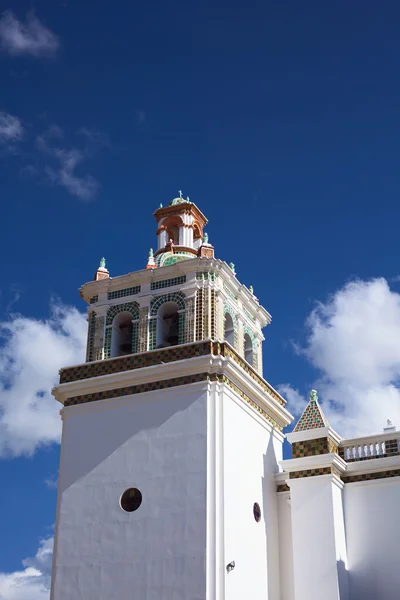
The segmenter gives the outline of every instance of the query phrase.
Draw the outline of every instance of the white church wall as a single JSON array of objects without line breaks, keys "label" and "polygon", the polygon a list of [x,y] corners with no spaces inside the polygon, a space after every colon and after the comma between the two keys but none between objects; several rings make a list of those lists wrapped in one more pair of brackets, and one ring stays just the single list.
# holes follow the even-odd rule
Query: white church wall
[{"label": "white church wall", "polygon": [[278,502],[278,515],[279,537],[280,580],[280,589],[281,593],[280,600],[295,600],[294,578],[293,567],[292,527],[291,518],[291,509],[289,497],[289,492],[285,492],[277,494]]},{"label": "white church wall", "polygon": [[[260,417],[232,393],[230,389],[224,386],[222,427],[223,427],[225,532],[225,564],[235,561],[235,569],[226,575],[225,600],[242,600],[246,597],[250,597],[254,600],[274,600],[279,598],[279,559],[277,501],[274,473],[278,471],[277,460],[281,460],[282,446],[281,442],[273,437],[271,430]],[[256,522],[253,513],[253,506],[256,501],[260,505],[262,515],[260,522]]]},{"label": "white church wall", "polygon": [[[205,600],[206,515],[207,393],[205,384],[200,383],[101,402],[70,407],[64,410],[63,442],[60,466],[60,485],[57,524],[57,561],[52,598],[56,600],[143,598],[147,600],[182,600],[190,589],[190,600]],[[120,495],[129,487],[139,487],[144,500],[137,511],[126,514],[120,507]]]},{"label": "white church wall", "polygon": [[398,509],[400,505],[400,477],[379,480],[345,484],[345,516],[348,562],[351,600],[364,600],[391,599],[398,598],[400,594],[399,546],[400,532],[400,521],[398,517]]},{"label": "white church wall", "polygon": [[319,600],[347,600],[345,595],[341,595],[339,587],[339,573],[337,559],[336,539],[337,535],[334,520],[334,504],[338,498],[334,490],[336,485],[329,474],[311,477],[307,477],[290,480],[291,498],[291,506],[295,592],[296,599]]}]

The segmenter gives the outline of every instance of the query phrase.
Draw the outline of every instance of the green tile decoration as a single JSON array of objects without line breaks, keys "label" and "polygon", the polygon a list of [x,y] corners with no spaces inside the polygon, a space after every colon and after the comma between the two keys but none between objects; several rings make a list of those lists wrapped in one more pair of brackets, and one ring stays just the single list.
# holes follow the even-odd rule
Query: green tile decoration
[{"label": "green tile decoration", "polygon": [[325,423],[320,409],[318,404],[316,401],[310,400],[310,401],[299,420],[295,428],[294,427],[294,432],[302,431],[319,428],[325,427]]},{"label": "green tile decoration", "polygon": [[60,383],[65,383],[139,368],[160,364],[161,360],[163,363],[211,354],[215,356],[221,355],[232,359],[266,392],[280,404],[284,407],[286,403],[264,379],[234,350],[228,344],[221,342],[199,341],[181,346],[174,346],[167,348],[105,360],[65,368],[60,370]]},{"label": "green tile decoration", "polygon": [[186,275],[182,275],[184,276],[181,276],[164,280],[157,281],[151,282],[151,291],[183,284],[184,283],[186,283]]},{"label": "green tile decoration", "polygon": [[88,362],[93,360],[94,349],[95,327],[96,315],[95,311],[92,311],[88,318],[88,329],[87,346],[87,350],[86,361]]},{"label": "green tile decoration", "polygon": [[179,386],[204,381],[217,382],[227,385],[247,403],[251,406],[261,415],[269,421],[272,425],[282,431],[282,429],[263,409],[239,388],[226,376],[215,373],[202,373],[198,374],[194,374],[181,377],[162,380],[120,388],[95,392],[88,394],[71,397],[65,401],[64,406],[69,406],[108,399],[115,398]]},{"label": "green tile decoration", "polygon": [[216,273],[207,271],[203,271],[205,272],[196,272],[196,280],[199,281],[215,281],[217,277]]},{"label": "green tile decoration", "polygon": [[60,383],[65,383],[121,372],[152,366],[158,365],[162,362],[167,363],[211,354],[212,349],[211,342],[198,342],[188,345],[177,346],[136,354],[90,363],[62,369],[60,373]]},{"label": "green tile decoration", "polygon": [[106,325],[107,327],[111,325],[116,315],[122,312],[130,312],[132,315],[132,319],[135,320],[139,318],[139,304],[134,301],[130,302],[116,305],[110,307],[107,312]]},{"label": "green tile decoration", "polygon": [[107,296],[109,301],[110,300],[117,299],[123,297],[139,294],[141,290],[141,285],[135,286],[118,290],[108,292]]},{"label": "green tile decoration", "polygon": [[334,453],[338,453],[338,449],[337,445],[332,442],[329,438],[325,437],[323,438],[319,438],[314,440],[310,440],[292,443],[292,458],[299,458],[324,454]]},{"label": "green tile decoration", "polygon": [[234,302],[235,303],[237,303],[237,298],[235,294],[225,285],[224,284],[223,288],[226,293]]},{"label": "green tile decoration", "polygon": [[323,475],[332,474],[332,467],[324,467],[322,468],[317,468],[308,470],[304,470],[293,472],[290,473],[290,479],[295,479]]},{"label": "green tile decoration", "polygon": [[346,476],[347,475],[342,475],[342,479],[344,483],[350,483],[366,481],[385,479],[385,478],[400,477],[400,469],[393,469],[391,470],[387,470],[379,472],[359,474]]},{"label": "green tile decoration", "polygon": [[252,321],[254,322],[256,321],[255,317],[251,315],[249,311],[244,307],[243,306],[243,311],[248,318]]}]

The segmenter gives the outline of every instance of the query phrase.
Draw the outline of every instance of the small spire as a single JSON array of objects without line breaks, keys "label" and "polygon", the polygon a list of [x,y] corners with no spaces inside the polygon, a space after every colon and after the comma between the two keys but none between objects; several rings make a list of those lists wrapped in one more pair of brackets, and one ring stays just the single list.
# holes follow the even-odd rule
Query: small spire
[{"label": "small spire", "polygon": [[309,401],[306,407],[296,425],[293,431],[295,432],[316,429],[329,426],[329,424],[318,402],[318,396],[317,391],[314,389],[310,391],[309,397]]},{"label": "small spire", "polygon": [[187,197],[187,201],[190,202],[190,199],[188,195]]},{"label": "small spire", "polygon": [[104,257],[102,257],[100,261],[99,266],[97,269],[94,278],[95,282],[96,281],[103,279],[109,278],[109,272],[106,268],[106,261]]},{"label": "small spire", "polygon": [[156,268],[156,265],[154,257],[153,249],[151,248],[150,248],[148,257],[148,261],[146,267],[146,269],[152,269]]},{"label": "small spire", "polygon": [[163,208],[163,203],[160,203],[159,208]]},{"label": "small spire", "polygon": [[206,244],[210,243],[209,242],[209,238],[208,233],[205,232],[204,235],[203,243]]}]

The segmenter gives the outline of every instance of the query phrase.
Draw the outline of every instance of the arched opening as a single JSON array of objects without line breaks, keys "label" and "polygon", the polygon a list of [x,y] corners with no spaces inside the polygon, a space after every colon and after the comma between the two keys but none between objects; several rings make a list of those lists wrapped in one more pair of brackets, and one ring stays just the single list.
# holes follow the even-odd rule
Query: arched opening
[{"label": "arched opening", "polygon": [[225,319],[224,336],[225,340],[233,347],[234,347],[234,325],[232,317],[229,313],[225,313]]},{"label": "arched opening", "polygon": [[171,239],[173,241],[174,245],[179,245],[179,229],[177,226],[173,226],[173,227],[168,228],[167,232],[168,238],[168,243]]},{"label": "arched opening", "polygon": [[199,225],[196,222],[193,226],[193,239],[196,240],[202,237]]},{"label": "arched opening", "polygon": [[131,312],[122,312],[117,314],[113,321],[112,326],[111,351],[111,357],[115,357],[127,355],[132,353],[132,335],[133,331],[132,316]]},{"label": "arched opening", "polygon": [[180,234],[179,230],[183,225],[182,219],[178,216],[170,216],[165,219],[162,224],[165,229],[167,233],[167,243],[172,239],[174,245],[179,245],[180,239],[179,241]]},{"label": "arched opening", "polygon": [[253,343],[249,334],[245,332],[244,339],[244,352],[245,360],[251,365],[253,365]]},{"label": "arched opening", "polygon": [[178,314],[179,306],[174,302],[165,302],[160,307],[157,313],[156,345],[157,348],[167,347],[177,345],[179,342],[179,312]]}]

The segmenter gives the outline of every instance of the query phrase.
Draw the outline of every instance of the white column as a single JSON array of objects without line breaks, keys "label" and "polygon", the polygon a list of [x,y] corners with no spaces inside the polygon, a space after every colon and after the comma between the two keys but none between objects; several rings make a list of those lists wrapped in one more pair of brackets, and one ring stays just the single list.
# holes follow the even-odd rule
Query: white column
[{"label": "white column", "polygon": [[165,247],[168,241],[167,236],[167,231],[164,230],[160,232],[160,233],[158,236],[158,249],[161,249]]},{"label": "white column", "polygon": [[287,480],[290,488],[293,546],[294,582],[296,600],[349,600],[345,534],[343,512],[342,492],[343,484],[337,477],[331,474]]}]

